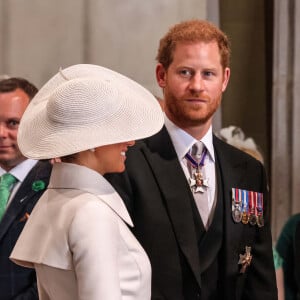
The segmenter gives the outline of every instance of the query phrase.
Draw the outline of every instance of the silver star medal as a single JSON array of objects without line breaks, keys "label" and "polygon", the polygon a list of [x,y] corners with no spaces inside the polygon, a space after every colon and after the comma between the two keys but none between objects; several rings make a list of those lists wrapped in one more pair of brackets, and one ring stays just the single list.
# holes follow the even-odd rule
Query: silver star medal
[{"label": "silver star medal", "polygon": [[190,186],[195,193],[199,192],[204,193],[208,187],[208,179],[203,177],[202,173],[199,170],[193,174],[194,176],[194,178],[190,178]]}]

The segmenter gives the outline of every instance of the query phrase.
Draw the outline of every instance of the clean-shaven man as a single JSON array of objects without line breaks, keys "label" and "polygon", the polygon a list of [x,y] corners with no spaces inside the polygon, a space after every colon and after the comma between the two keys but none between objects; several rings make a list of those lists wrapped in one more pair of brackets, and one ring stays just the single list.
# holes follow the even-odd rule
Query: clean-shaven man
[{"label": "clean-shaven man", "polygon": [[34,206],[44,191],[48,184],[51,166],[50,162],[40,162],[29,159],[23,156],[18,147],[17,139],[18,127],[23,114],[30,101],[37,92],[37,88],[25,79],[21,78],[8,78],[0,81],[0,300],[34,300],[38,298],[36,279],[34,270],[18,266],[8,259],[10,254]]}]

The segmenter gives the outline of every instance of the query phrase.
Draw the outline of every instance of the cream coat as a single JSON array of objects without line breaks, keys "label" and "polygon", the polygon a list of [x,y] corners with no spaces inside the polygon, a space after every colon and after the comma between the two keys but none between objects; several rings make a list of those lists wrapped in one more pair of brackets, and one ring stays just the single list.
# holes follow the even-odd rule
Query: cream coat
[{"label": "cream coat", "polygon": [[151,269],[149,261],[144,251],[127,226],[132,224],[124,203],[112,187],[102,176],[90,169],[77,165],[61,163],[54,165],[48,189],[35,207],[11,255],[11,259],[18,264],[36,269],[40,299],[71,300],[145,300],[150,299],[151,281]]}]

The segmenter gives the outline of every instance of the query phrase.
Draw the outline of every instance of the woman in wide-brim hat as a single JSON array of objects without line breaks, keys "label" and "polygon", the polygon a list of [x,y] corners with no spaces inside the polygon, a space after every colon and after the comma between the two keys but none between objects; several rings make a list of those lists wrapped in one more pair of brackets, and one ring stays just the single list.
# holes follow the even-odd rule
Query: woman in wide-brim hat
[{"label": "woman in wide-brim hat", "polygon": [[44,85],[25,111],[19,127],[18,141],[21,152],[26,156],[35,159],[45,159],[60,158],[62,162],[54,164],[48,188],[35,207],[11,255],[11,259],[18,264],[36,269],[39,294],[40,299],[71,300],[81,299],[94,300],[138,299],[143,300],[150,299],[151,281],[151,269],[149,261],[144,251],[129,229],[133,224],[124,204],[120,197],[102,175],[109,173],[124,171],[127,148],[134,144],[134,140],[149,136],[159,131],[163,124],[163,114],[157,101],[146,89],[123,75],[102,67],[93,65],[75,65],[60,71]]}]

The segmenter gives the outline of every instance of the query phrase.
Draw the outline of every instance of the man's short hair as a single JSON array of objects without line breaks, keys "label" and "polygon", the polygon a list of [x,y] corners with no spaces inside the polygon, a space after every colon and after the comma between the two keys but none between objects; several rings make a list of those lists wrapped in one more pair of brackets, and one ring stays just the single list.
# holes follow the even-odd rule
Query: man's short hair
[{"label": "man's short hair", "polygon": [[38,90],[35,85],[34,85],[25,79],[23,78],[15,77],[10,78],[1,80],[0,81],[0,93],[5,93],[12,92],[18,89],[20,89],[24,91],[28,96],[30,100],[35,96],[38,91]]},{"label": "man's short hair", "polygon": [[213,41],[217,42],[220,52],[221,58],[221,62],[223,69],[229,67],[230,57],[230,43],[225,33],[223,32],[213,24],[207,21],[203,20],[197,20],[196,19],[179,23],[170,28],[166,34],[160,41],[159,47],[156,59],[159,63],[161,63],[165,69],[168,69],[173,60],[173,54],[177,44],[183,42],[193,42],[191,43],[199,42],[203,42],[208,43]]}]

